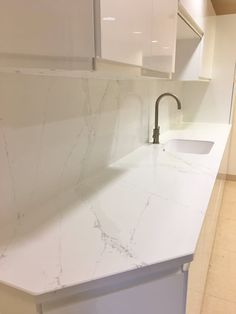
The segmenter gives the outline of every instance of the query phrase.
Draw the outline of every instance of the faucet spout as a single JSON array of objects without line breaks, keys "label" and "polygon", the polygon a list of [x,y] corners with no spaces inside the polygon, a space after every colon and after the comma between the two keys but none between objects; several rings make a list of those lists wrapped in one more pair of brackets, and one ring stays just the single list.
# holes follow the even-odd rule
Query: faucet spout
[{"label": "faucet spout", "polygon": [[174,98],[176,100],[177,104],[177,107],[179,111],[181,108],[181,103],[177,96],[171,93],[162,93],[157,99],[155,105],[155,128],[153,130],[153,144],[159,144],[160,130],[160,128],[158,124],[159,114],[159,104],[162,98],[166,96],[170,96]]}]

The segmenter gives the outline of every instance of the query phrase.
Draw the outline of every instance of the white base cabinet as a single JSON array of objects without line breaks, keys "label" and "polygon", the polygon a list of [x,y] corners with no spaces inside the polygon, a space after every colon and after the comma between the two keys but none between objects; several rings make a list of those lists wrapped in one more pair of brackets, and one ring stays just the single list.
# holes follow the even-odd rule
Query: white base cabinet
[{"label": "white base cabinet", "polygon": [[186,310],[186,302],[188,275],[188,267],[186,267],[192,259],[192,254],[182,258],[138,269],[113,276],[72,287],[66,288],[53,292],[37,296],[31,296],[12,288],[0,284],[0,313],[3,314],[112,314],[142,314],[146,313],[151,314],[185,314]]},{"label": "white base cabinet", "polygon": [[187,281],[187,273],[183,272],[170,274],[163,278],[153,280],[113,292],[106,294],[97,296],[90,298],[75,296],[67,300],[47,304],[43,305],[42,313],[49,314],[122,314],[142,314],[146,313],[151,314],[185,314],[185,305]]}]

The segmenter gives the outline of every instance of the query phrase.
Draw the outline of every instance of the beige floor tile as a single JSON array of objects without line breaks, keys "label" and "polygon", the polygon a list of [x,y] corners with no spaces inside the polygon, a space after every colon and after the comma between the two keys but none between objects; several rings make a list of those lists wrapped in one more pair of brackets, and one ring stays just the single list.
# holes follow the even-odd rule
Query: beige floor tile
[{"label": "beige floor tile", "polygon": [[236,220],[234,220],[226,218],[221,218],[217,228],[217,232],[216,234],[214,251],[219,253],[223,250],[227,250],[236,253]]},{"label": "beige floor tile", "polygon": [[200,314],[236,314],[236,303],[227,302],[227,301],[213,297],[209,296],[206,296],[204,301],[202,313]]},{"label": "beige floor tile", "polygon": [[220,217],[226,218],[234,220],[236,220],[236,201],[224,201],[224,203],[223,203]]},{"label": "beige floor tile", "polygon": [[190,289],[196,292],[204,294],[205,287],[208,273],[209,262],[209,258],[210,258],[209,254],[205,254],[199,253],[197,257],[191,264],[189,274],[189,281],[188,285],[189,289]]},{"label": "beige floor tile", "polygon": [[225,193],[225,194],[228,199],[228,196],[234,195],[234,199],[236,200],[235,192],[236,186],[236,181],[226,181],[225,188],[226,188]]},{"label": "beige floor tile", "polygon": [[236,182],[229,181],[226,182],[222,206],[218,224],[212,257],[208,274],[205,295],[203,305],[203,309],[201,314],[236,314]]},{"label": "beige floor tile", "polygon": [[228,219],[236,220],[236,182],[231,181],[227,181],[225,187],[223,201],[221,213],[221,217],[230,218]]},{"label": "beige floor tile", "polygon": [[220,252],[214,252],[212,257],[210,266],[207,280],[206,293],[208,295],[214,296],[232,302],[236,302],[236,253],[224,250]]},{"label": "beige floor tile", "polygon": [[203,294],[201,293],[196,292],[189,289],[188,292],[188,299],[187,297],[188,302],[187,303],[187,307],[186,314],[200,314],[201,312],[202,298],[203,300]]},{"label": "beige floor tile", "polygon": [[216,227],[216,221],[213,221],[209,215],[205,220],[198,243],[193,262],[191,264],[189,274],[189,288],[194,291],[200,293],[204,293],[206,281],[209,265],[210,257],[211,259],[212,248],[214,240],[214,231]]}]

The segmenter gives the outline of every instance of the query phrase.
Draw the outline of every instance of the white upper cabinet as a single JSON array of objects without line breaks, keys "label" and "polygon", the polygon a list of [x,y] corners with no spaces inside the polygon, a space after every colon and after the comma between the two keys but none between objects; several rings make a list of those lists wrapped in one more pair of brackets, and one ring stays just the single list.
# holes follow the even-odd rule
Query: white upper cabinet
[{"label": "white upper cabinet", "polygon": [[0,66],[17,65],[23,66],[62,67],[73,66],[76,62],[88,60],[94,57],[94,34],[93,11],[93,0],[58,0],[54,1],[50,0],[0,0],[1,5],[0,16]]},{"label": "white upper cabinet", "polygon": [[196,22],[202,29],[203,27],[203,18],[205,10],[205,5],[207,1],[203,0],[179,0],[180,4],[184,7],[189,14]]},{"label": "white upper cabinet", "polygon": [[199,26],[200,27],[204,30],[205,24],[205,17],[212,16],[216,15],[215,14],[215,13],[211,0],[179,0],[180,3],[186,10],[190,15],[196,22]]},{"label": "white upper cabinet", "polygon": [[[99,66],[105,64],[106,71],[111,73],[119,67],[133,75],[134,73],[141,74],[141,70],[146,73],[160,76],[164,73],[170,74],[181,71],[176,61],[176,43],[178,3],[182,4],[188,12],[205,33],[199,49],[200,53],[199,77],[210,78],[214,40],[214,24],[210,16],[214,11],[209,0],[137,0],[45,0],[0,0],[1,5],[0,16],[0,67],[80,70],[100,70]],[[188,46],[190,57],[192,47]],[[125,67],[121,65],[130,65]]]},{"label": "white upper cabinet", "polygon": [[168,1],[158,0],[123,0],[119,1],[115,0],[96,0],[95,26],[96,32],[96,57],[108,61],[112,61],[142,67],[146,69],[167,72],[172,72],[174,68],[177,12],[177,0]]},{"label": "white upper cabinet", "polygon": [[198,78],[203,79],[210,79],[212,74],[213,59],[214,55],[215,33],[215,13],[214,9],[210,0],[179,0],[180,5],[182,6],[196,23],[203,31],[204,35],[201,41],[200,46],[200,54],[199,69]]},{"label": "white upper cabinet", "polygon": [[20,0],[0,0],[1,5],[0,16],[0,67],[36,68],[78,70],[88,70],[95,69],[93,59],[97,61],[119,63],[119,64],[135,66],[139,68],[170,73],[174,70],[176,33],[176,24],[178,0],[165,1],[161,0],[58,0]]},{"label": "white upper cabinet", "polygon": [[213,61],[214,55],[215,41],[216,27],[216,18],[214,15],[212,16],[205,17],[204,22],[204,35],[202,40],[201,51],[201,61],[200,68],[199,77],[205,79],[203,78],[210,79],[212,76]]},{"label": "white upper cabinet", "polygon": [[151,30],[150,15],[152,11],[152,0],[142,0],[138,1],[134,0],[119,1],[115,0],[96,0],[96,21],[95,25],[96,33],[96,56],[105,60],[118,62],[142,67],[143,49],[147,39],[150,35]]},{"label": "white upper cabinet", "polygon": [[178,2],[175,0],[170,1],[156,0],[152,0],[152,8],[149,19],[151,26],[150,36],[146,36],[146,44],[144,48],[143,67],[149,69],[164,72],[170,73],[174,72],[175,66],[176,32],[177,34],[177,20]]},{"label": "white upper cabinet", "polygon": [[184,80],[199,80],[199,75],[201,60],[201,35],[197,33],[197,30],[193,30],[194,28],[192,23],[192,27],[189,26],[190,22],[189,20],[187,24],[185,20],[182,16],[178,16],[178,20],[176,50],[176,61],[175,72],[173,75],[173,79]]}]

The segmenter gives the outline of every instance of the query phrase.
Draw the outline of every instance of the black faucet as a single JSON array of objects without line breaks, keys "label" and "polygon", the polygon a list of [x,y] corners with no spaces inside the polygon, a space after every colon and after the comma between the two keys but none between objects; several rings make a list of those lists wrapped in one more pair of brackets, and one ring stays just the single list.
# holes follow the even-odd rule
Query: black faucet
[{"label": "black faucet", "polygon": [[181,103],[179,99],[174,94],[168,93],[163,93],[157,98],[155,106],[155,128],[153,130],[153,144],[159,144],[160,128],[158,125],[158,116],[159,104],[161,99],[166,96],[170,96],[174,98],[176,100],[178,109],[179,111],[181,108]]}]

